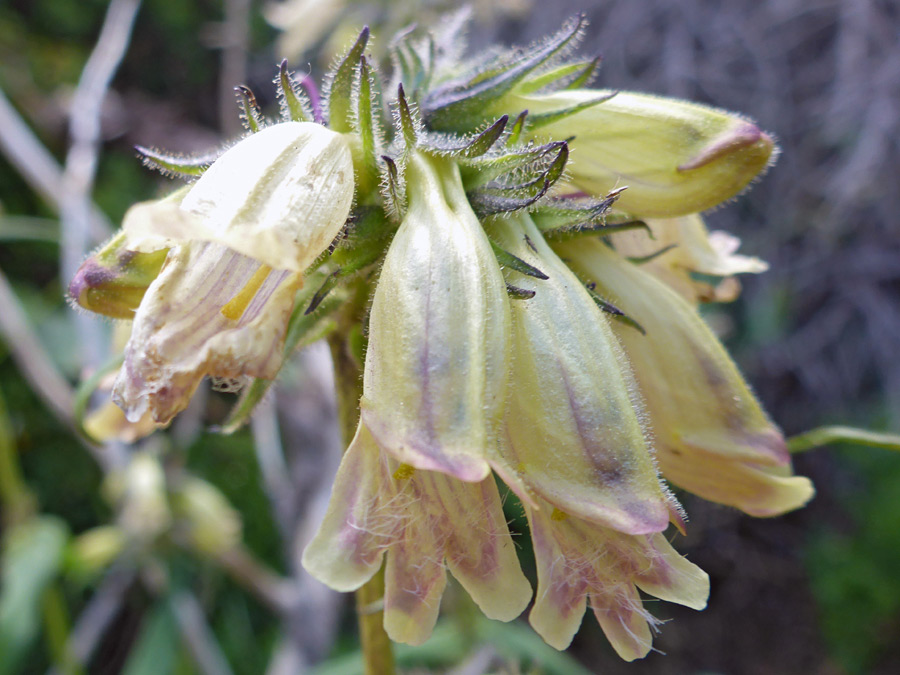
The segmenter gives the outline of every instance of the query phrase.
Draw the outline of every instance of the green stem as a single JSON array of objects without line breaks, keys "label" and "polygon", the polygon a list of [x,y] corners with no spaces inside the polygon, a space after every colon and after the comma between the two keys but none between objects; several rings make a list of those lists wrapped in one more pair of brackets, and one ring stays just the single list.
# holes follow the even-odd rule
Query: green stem
[{"label": "green stem", "polygon": [[[362,395],[362,339],[360,331],[361,321],[367,301],[368,285],[361,281],[353,291],[355,296],[349,300],[340,315],[338,329],[328,337],[334,366],[339,423],[345,448],[349,444],[355,433],[359,415],[359,402]],[[383,568],[356,592],[356,605],[361,645],[366,675],[394,675],[395,668],[392,644],[383,627],[384,572]]]},{"label": "green stem", "polygon": [[66,675],[84,675],[84,671],[68,651],[68,641],[70,630],[70,623],[66,604],[58,584],[52,584],[46,590],[42,599],[43,618],[46,641],[54,662],[60,672]]},{"label": "green stem", "polygon": [[787,440],[788,451],[793,454],[802,452],[823,446],[841,443],[861,445],[900,451],[900,434],[883,433],[842,426],[822,426],[792,437]]},{"label": "green stem", "polygon": [[0,391],[0,503],[3,507],[5,525],[11,525],[23,522],[35,512],[35,500],[28,488],[21,473],[12,425],[8,416],[4,398]]}]

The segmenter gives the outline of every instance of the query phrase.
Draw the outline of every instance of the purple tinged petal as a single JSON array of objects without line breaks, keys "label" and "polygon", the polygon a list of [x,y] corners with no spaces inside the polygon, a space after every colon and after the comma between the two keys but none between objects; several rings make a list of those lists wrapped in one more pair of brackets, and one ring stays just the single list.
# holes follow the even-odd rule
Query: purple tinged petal
[{"label": "purple tinged petal", "polygon": [[646,401],[655,435],[660,468],[666,479],[705,498],[733,506],[757,516],[775,515],[804,505],[815,493],[809,479],[791,475],[790,462],[782,434],[766,415],[722,345],[704,323],[695,308],[666,285],[598,242],[586,241],[576,245],[562,244],[556,248],[583,278],[595,283],[598,291],[646,329],[646,336],[626,326],[613,326],[632,363]]},{"label": "purple tinged petal", "polygon": [[253,282],[253,293],[243,293],[239,315],[230,314],[225,308],[255,279],[259,279],[260,263],[219,245],[194,242],[179,246],[171,251],[163,270],[149,288],[134,318],[132,334],[125,351],[125,362],[113,388],[113,400],[122,407],[130,421],[137,421],[149,409],[155,422],[166,423],[186,406],[203,377],[240,378],[247,376],[270,378],[275,377],[283,359],[282,345],[296,290],[302,282],[300,275],[281,271],[270,271],[260,283]]}]

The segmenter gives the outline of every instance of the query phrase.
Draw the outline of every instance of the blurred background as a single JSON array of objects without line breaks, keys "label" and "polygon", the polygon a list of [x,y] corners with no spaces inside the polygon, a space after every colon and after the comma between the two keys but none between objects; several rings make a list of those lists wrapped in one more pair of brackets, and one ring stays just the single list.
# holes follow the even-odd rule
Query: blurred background
[{"label": "blurred background", "polygon": [[[295,70],[320,78],[333,56],[365,23],[373,26],[376,51],[410,20],[426,21],[454,3],[404,2],[202,0],[3,0],[0,5],[0,498],[3,530],[0,673],[235,673],[359,673],[351,602],[303,576],[298,554],[318,522],[341,450],[333,419],[327,356],[315,346],[298,354],[252,425],[231,435],[215,434],[234,398],[204,391],[170,429],[136,445],[147,465],[125,468],[135,447],[112,441],[99,450],[77,440],[72,406],[89,404],[74,393],[78,382],[104,370],[117,336],[110,323],[73,312],[63,292],[80,260],[112,231],[130,204],[165,193],[173,184],[140,165],[134,144],[188,153],[207,151],[240,130],[232,86],[247,83],[272,112],[275,66],[286,55]],[[742,252],[769,260],[769,273],[744,279],[739,300],[706,311],[772,416],[788,436],[821,424],[846,424],[900,432],[900,7],[895,0],[612,0],[602,2],[497,0],[476,3],[472,45],[527,43],[557,28],[565,17],[581,10],[592,20],[581,54],[604,56],[598,86],[686,98],[741,112],[778,137],[782,151],[778,164],[746,195],[708,215],[709,225],[741,236]],[[618,660],[594,621],[587,620],[566,656],[553,654],[524,624],[499,627],[477,619],[464,594],[449,592],[435,638],[419,649],[397,651],[403,667],[456,672],[722,674],[900,673],[900,457],[887,451],[836,447],[798,456],[795,469],[813,479],[819,494],[807,508],[779,519],[759,520],[684,495],[690,532],[675,545],[712,576],[709,609],[698,613],[661,602],[647,607],[666,622],[650,656],[630,665]]]}]

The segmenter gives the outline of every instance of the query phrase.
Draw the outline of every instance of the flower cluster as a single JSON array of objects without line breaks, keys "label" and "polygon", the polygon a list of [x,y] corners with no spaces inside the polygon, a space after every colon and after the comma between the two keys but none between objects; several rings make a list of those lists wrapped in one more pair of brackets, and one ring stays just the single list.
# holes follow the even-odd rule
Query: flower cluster
[{"label": "flower cluster", "polygon": [[[358,428],[340,466],[327,515],[302,560],[311,574],[338,590],[356,590],[385,567],[384,625],[392,640],[417,644],[431,635],[449,570],[490,618],[511,621],[533,601],[529,621],[549,644],[564,650],[574,636],[588,603],[616,651],[627,661],[648,654],[656,621],[644,608],[639,592],[701,610],[709,592],[705,573],[676,552],[663,533],[671,524],[683,532],[686,519],[668,484],[760,517],[802,507],[813,493],[809,480],[792,475],[784,440],[696,309],[699,302],[732,299],[740,289],[732,274],[765,270],[764,262],[734,253],[738,242],[725,233],[708,233],[698,212],[732,198],[769,164],[775,144],[746,119],[707,107],[645,95],[586,89],[599,62],[567,60],[585,24],[577,18],[544,43],[460,64],[460,21],[448,20],[444,32],[403,35],[394,42],[394,76],[389,104],[366,53],[367,29],[328,76],[324,109],[314,107],[283,64],[276,81],[284,120],[266,121],[246,89],[240,95],[251,133],[210,163],[143,149],[148,164],[199,179],[166,199],[136,206],[126,215],[122,233],[84,264],[70,294],[85,308],[134,321],[113,397],[133,423],[147,417],[162,425],[183,409],[204,375],[226,385],[257,377],[239,401],[231,426],[245,420],[282,363],[319,317],[335,312],[345,339],[359,324],[366,339]],[[520,569],[495,475],[519,499],[528,521],[537,567],[536,594]]]}]

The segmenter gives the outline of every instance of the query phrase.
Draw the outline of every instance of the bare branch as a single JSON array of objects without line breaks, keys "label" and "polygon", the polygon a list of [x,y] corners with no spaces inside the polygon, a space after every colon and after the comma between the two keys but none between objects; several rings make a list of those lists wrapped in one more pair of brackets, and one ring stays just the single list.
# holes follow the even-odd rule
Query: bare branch
[{"label": "bare branch", "polygon": [[[61,211],[61,202],[63,173],[57,161],[38,139],[0,90],[0,150],[35,192],[50,206],[57,211]],[[112,230],[112,226],[102,211],[92,205],[90,209],[90,225],[92,237],[98,241],[107,237]]]},{"label": "bare branch", "polygon": [[[111,0],[97,43],[84,68],[71,105],[70,124],[71,145],[67,155],[62,180],[61,217],[61,276],[63,280],[72,279],[91,245],[89,230],[92,191],[98,162],[101,108],[112,78],[128,46],[134,22],[141,0]],[[104,340],[100,326],[83,316],[76,316],[74,320],[85,365],[92,366],[101,362],[105,356]]]},{"label": "bare branch", "polygon": [[181,631],[181,636],[201,672],[205,675],[231,675],[232,671],[206,620],[202,607],[194,595],[186,591],[178,591],[171,596],[169,603]]}]

